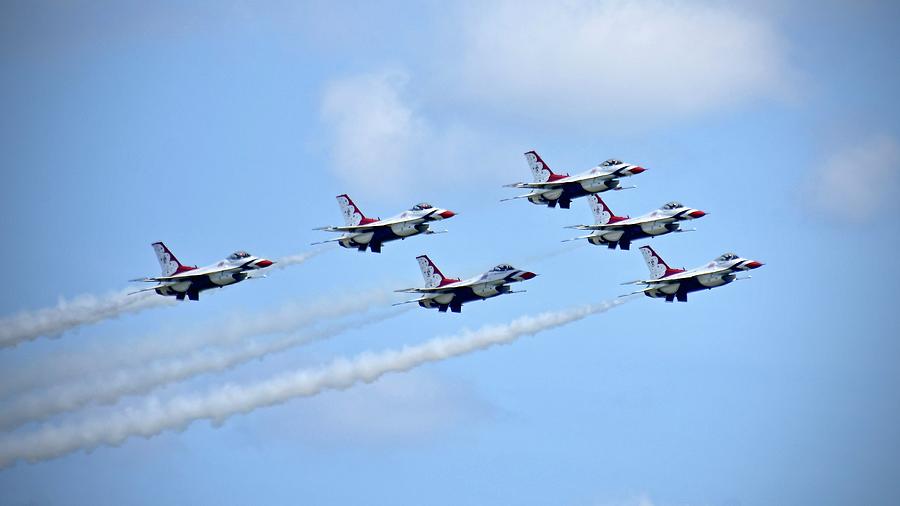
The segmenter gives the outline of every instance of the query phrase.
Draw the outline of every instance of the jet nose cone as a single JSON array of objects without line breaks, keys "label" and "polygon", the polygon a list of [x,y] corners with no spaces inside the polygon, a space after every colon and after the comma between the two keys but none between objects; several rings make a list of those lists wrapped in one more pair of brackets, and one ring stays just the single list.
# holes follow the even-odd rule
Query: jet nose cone
[{"label": "jet nose cone", "polygon": [[266,259],[262,259],[256,262],[257,267],[261,268],[265,268],[270,266],[274,264],[274,262]]},{"label": "jet nose cone", "polygon": [[755,269],[760,267],[764,265],[763,263],[753,260],[755,261],[751,261],[746,264],[745,264],[748,269]]},{"label": "jet nose cone", "polygon": [[534,273],[529,271],[525,271],[519,276],[524,280],[528,280],[532,279],[538,275]]},{"label": "jet nose cone", "polygon": [[696,210],[689,213],[689,216],[696,219],[696,218],[700,218],[706,215],[707,213],[701,210]]},{"label": "jet nose cone", "polygon": [[456,215],[457,214],[452,211],[448,210],[444,210],[443,212],[439,213],[439,216],[441,216],[441,218],[446,219],[450,218]]},{"label": "jet nose cone", "polygon": [[637,166],[630,168],[629,171],[630,173],[635,174],[639,174],[647,170],[643,167]]}]

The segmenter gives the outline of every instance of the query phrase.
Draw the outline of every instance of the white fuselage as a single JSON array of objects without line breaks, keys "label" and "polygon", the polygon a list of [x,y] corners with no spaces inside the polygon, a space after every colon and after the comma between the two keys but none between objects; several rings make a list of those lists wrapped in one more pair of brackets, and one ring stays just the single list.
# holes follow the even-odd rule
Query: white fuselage
[{"label": "white fuselage", "polygon": [[348,248],[356,248],[361,245],[366,245],[372,242],[386,242],[392,240],[401,239],[420,234],[429,232],[429,222],[442,220],[447,211],[440,209],[427,209],[423,210],[408,210],[387,219],[381,219],[368,224],[373,229],[364,231],[347,233],[339,238],[339,245]]},{"label": "white fuselage", "polygon": [[254,256],[237,259],[224,259],[214,264],[205,267],[188,270],[176,276],[184,276],[184,279],[175,279],[162,282],[162,286],[157,288],[156,292],[161,295],[174,295],[183,294],[193,291],[199,292],[205,290],[235,284],[248,278],[248,271],[257,270],[272,265],[271,261]]},{"label": "white fuselage", "polygon": [[750,270],[759,267],[761,263],[743,258],[737,258],[729,261],[711,261],[703,266],[677,273],[654,280],[648,280],[648,284],[656,282],[645,294],[650,297],[666,298],[670,300],[675,294],[684,294],[695,291],[713,288],[733,282],[736,278],[737,273]]},{"label": "white fuselage", "polygon": [[[650,237],[658,236],[674,232],[680,231],[680,226],[678,222],[690,220],[706,214],[695,209],[684,207],[672,209],[658,209],[634,218],[628,218],[608,225],[609,229],[597,231],[587,237],[589,243],[597,245],[607,245],[611,243],[617,243],[624,238],[628,241]],[[690,214],[700,212],[700,216],[693,216]]]},{"label": "white fuselage", "polygon": [[504,271],[489,271],[478,276],[464,280],[457,281],[444,286],[446,291],[426,295],[419,305],[427,308],[442,307],[445,311],[447,306],[453,304],[459,305],[470,301],[487,299],[511,292],[510,283],[520,282],[533,278],[536,274],[516,269]]}]

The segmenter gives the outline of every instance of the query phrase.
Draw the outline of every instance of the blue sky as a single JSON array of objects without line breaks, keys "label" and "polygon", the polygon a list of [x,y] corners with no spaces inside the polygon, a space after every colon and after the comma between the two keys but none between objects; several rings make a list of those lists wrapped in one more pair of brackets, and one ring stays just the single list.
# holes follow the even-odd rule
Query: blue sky
[{"label": "blue sky", "polygon": [[[116,412],[141,402],[250,382],[366,351],[393,349],[515,318],[613,298],[647,271],[638,253],[560,244],[572,232],[561,227],[591,220],[585,201],[568,211],[498,200],[516,194],[501,185],[530,177],[521,153],[535,148],[555,170],[578,172],[612,156],[650,169],[631,181],[640,188],[605,198],[615,212],[638,215],[674,198],[711,214],[693,224],[699,231],[654,239],[652,244],[671,265],[693,267],[729,250],[767,263],[751,280],[693,296],[687,305],[640,298],[611,311],[502,346],[231,418],[219,427],[203,421],[147,439],[0,470],[1,501],[8,504],[485,503],[627,506],[897,503],[900,437],[895,297],[900,145],[897,5],[878,2],[770,3],[572,2],[559,5],[517,3],[267,3],[6,3],[0,8],[2,231],[9,258],[1,300],[3,317],[36,310],[82,294],[106,294],[158,269],[149,243],[163,239],[182,261],[204,265],[240,248],[270,258],[309,251],[309,243],[330,237],[312,228],[341,221],[334,195],[347,192],[370,215],[386,217],[423,200],[460,213],[442,225],[451,233],[387,244],[381,256],[334,249],[266,278],[204,295],[200,303],[150,309],[0,351],[5,383],[73,356],[95,357],[141,345],[176,346],[182,328],[199,333],[281,308],[345,302],[378,287],[401,288],[421,282],[414,257],[427,252],[448,276],[470,276],[503,261],[540,273],[526,293],[467,305],[460,316],[414,308],[391,318],[217,374],[209,374],[51,420],[55,423]],[[42,427],[36,422],[17,429],[21,435]]]}]

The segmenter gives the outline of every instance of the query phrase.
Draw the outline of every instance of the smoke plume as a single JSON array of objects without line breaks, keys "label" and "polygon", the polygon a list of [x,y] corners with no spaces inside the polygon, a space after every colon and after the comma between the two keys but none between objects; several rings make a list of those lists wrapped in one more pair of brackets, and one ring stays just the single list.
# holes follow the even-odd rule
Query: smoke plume
[{"label": "smoke plume", "polygon": [[366,311],[394,300],[389,289],[375,289],[356,293],[332,294],[314,301],[303,300],[290,302],[257,314],[236,313],[215,323],[193,328],[162,331],[126,341],[114,343],[104,343],[94,349],[78,353],[69,352],[52,356],[30,364],[27,369],[2,372],[3,379],[0,383],[0,395],[20,394],[49,385],[54,385],[91,377],[99,377],[108,372],[142,367],[165,358],[182,356],[209,346],[219,346],[240,341],[249,337],[290,332],[305,326]]},{"label": "smoke plume", "polygon": [[112,292],[102,296],[83,294],[67,300],[62,298],[55,307],[26,311],[0,319],[0,348],[14,346],[23,342],[33,340],[41,336],[54,337],[73,328],[117,317],[123,314],[140,312],[146,309],[172,304],[173,300],[151,293],[129,294],[124,290],[119,292]]},{"label": "smoke plume", "polygon": [[409,309],[404,309],[355,319],[318,330],[302,332],[269,341],[252,341],[239,347],[196,352],[188,356],[122,369],[112,374],[85,381],[67,382],[56,386],[45,392],[37,392],[9,401],[0,412],[0,429],[11,429],[21,424],[42,419],[58,413],[75,410],[92,402],[101,403],[112,403],[126,395],[139,394],[198,375],[226,370],[247,362],[312,342],[335,336],[348,330],[360,328],[391,318]]},{"label": "smoke plume", "polygon": [[360,382],[373,382],[386,373],[406,371],[425,364],[512,342],[518,338],[561,326],[610,309],[624,303],[627,299],[617,300],[519,318],[507,324],[484,327],[449,337],[433,339],[422,344],[374,353],[363,353],[351,359],[338,359],[321,368],[297,371],[252,384],[229,384],[204,394],[183,395],[164,401],[152,398],[139,405],[106,416],[86,419],[77,423],[45,426],[31,433],[10,435],[0,440],[0,467],[8,466],[20,459],[35,462],[53,458],[81,449],[91,449],[103,445],[117,445],[134,436],[152,437],[166,430],[182,430],[193,422],[206,419],[218,424],[239,413],[247,413],[262,407],[283,403],[293,398],[311,396],[328,389],[346,389]]}]

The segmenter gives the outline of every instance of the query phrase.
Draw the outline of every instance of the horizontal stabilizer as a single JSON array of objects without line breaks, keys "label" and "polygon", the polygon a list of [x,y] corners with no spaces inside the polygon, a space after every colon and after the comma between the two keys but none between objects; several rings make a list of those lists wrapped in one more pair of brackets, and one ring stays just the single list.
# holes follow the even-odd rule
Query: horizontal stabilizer
[{"label": "horizontal stabilizer", "polygon": [[562,240],[561,242],[568,242],[580,240],[584,239],[588,239],[593,236],[591,235],[586,235],[582,236],[579,236],[574,238]]},{"label": "horizontal stabilizer", "polygon": [[397,306],[406,304],[411,303],[416,303],[428,300],[428,297],[420,297],[420,298],[404,301],[392,304],[392,306]]},{"label": "horizontal stabilizer", "polygon": [[344,238],[334,238],[336,239],[331,239],[323,241],[315,242],[309,244],[311,245],[317,245],[324,244],[332,242],[336,242],[341,240]]},{"label": "horizontal stabilizer", "polygon": [[532,192],[532,193],[501,199],[500,202],[512,201],[513,200],[533,197],[541,195],[541,192]]},{"label": "horizontal stabilizer", "polygon": [[158,288],[162,288],[166,286],[167,285],[159,285],[152,287],[138,290],[133,292],[128,293],[127,295],[131,295],[140,293],[150,291],[156,290]]},{"label": "horizontal stabilizer", "polygon": [[642,294],[654,289],[653,287],[647,287],[647,288],[626,294],[619,295],[618,297],[622,298],[623,297],[628,297],[639,294]]}]

